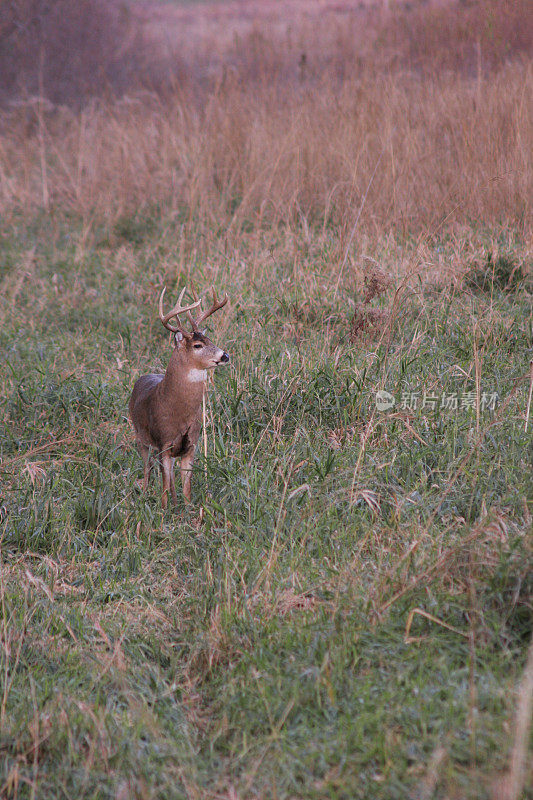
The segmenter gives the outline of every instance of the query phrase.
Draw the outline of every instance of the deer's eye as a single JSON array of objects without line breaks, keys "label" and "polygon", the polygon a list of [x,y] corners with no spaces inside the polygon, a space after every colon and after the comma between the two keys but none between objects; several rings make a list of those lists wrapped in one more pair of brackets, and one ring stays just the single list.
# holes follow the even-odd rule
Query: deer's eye
[{"label": "deer's eye", "polygon": [[194,344],[194,349],[200,349],[204,346],[202,344],[196,343],[198,344]]}]

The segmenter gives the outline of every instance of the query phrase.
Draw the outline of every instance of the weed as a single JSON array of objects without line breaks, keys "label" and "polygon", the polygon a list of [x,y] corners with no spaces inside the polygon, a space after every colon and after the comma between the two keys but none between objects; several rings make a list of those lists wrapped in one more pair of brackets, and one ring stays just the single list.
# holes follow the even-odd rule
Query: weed
[{"label": "weed", "polygon": [[473,263],[466,275],[466,285],[471,289],[478,291],[490,292],[495,290],[501,290],[509,292],[517,291],[520,287],[524,287],[528,274],[523,265],[510,255],[500,254],[494,258],[493,253],[489,252],[484,264]]}]

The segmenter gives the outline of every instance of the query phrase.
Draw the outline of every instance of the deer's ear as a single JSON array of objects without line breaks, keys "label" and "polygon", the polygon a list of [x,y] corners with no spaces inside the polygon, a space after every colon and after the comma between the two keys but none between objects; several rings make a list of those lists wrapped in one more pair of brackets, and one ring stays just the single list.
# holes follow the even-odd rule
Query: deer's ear
[{"label": "deer's ear", "polygon": [[174,334],[174,338],[175,344],[177,347],[183,341],[184,337],[182,333],[183,332],[178,331]]},{"label": "deer's ear", "polygon": [[204,337],[207,333],[207,328],[205,328],[201,330],[200,332]]}]

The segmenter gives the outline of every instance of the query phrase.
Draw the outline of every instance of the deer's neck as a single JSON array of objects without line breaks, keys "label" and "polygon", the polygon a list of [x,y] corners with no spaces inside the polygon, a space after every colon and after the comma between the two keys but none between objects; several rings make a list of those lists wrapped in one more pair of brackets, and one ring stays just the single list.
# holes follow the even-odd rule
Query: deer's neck
[{"label": "deer's neck", "polygon": [[194,405],[201,402],[206,383],[207,375],[206,370],[200,370],[190,366],[187,359],[181,351],[177,347],[172,355],[162,382],[161,383],[161,392],[172,396],[178,401],[186,401],[187,405]]}]

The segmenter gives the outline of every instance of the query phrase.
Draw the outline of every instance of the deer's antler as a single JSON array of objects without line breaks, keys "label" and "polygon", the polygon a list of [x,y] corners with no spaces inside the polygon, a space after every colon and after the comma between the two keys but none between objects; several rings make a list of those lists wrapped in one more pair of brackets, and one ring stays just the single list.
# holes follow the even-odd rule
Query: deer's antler
[{"label": "deer's antler", "polygon": [[[190,338],[191,334],[183,328],[179,318],[179,314],[187,312],[189,315],[191,310],[200,306],[201,300],[197,299],[192,304],[185,306],[181,305],[186,290],[185,286],[182,290],[177,302],[172,310],[165,314],[163,311],[163,299],[166,289],[164,286],[159,299],[159,316],[164,327],[174,333],[179,332],[188,338]],[[177,326],[170,325],[169,321],[172,317],[176,317]]]},{"label": "deer's antler", "polygon": [[[204,311],[194,320],[189,310],[188,312],[188,317],[194,331],[199,331],[199,325],[206,319],[215,312],[225,306],[228,301],[228,297],[227,293],[224,294],[224,298],[222,300],[218,300],[214,287],[212,288],[213,304],[208,310]],[[196,294],[193,290],[193,295],[196,299]],[[201,302],[199,299],[197,304]]]}]

